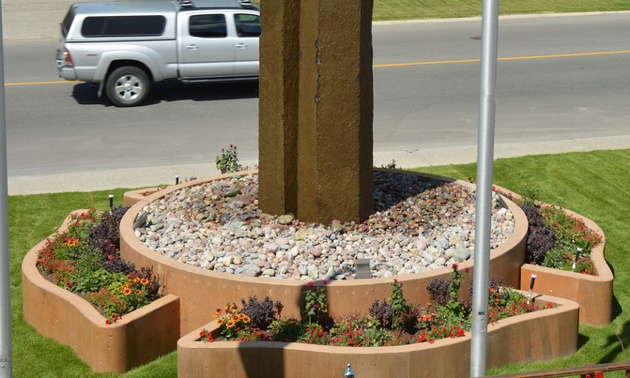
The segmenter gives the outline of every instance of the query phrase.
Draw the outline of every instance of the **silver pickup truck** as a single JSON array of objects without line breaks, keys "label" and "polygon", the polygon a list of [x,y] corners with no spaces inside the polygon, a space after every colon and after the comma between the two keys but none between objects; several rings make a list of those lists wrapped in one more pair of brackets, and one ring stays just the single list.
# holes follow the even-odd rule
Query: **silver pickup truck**
[{"label": "silver pickup truck", "polygon": [[76,3],[71,6],[61,25],[61,46],[56,55],[58,76],[67,80],[75,80],[97,84],[99,98],[104,94],[115,106],[126,107],[140,105],[146,100],[153,82],[169,80],[195,81],[204,80],[249,80],[258,78],[259,64],[260,13],[257,5],[247,0],[204,0],[200,2],[163,0],[159,1],[135,1]]}]

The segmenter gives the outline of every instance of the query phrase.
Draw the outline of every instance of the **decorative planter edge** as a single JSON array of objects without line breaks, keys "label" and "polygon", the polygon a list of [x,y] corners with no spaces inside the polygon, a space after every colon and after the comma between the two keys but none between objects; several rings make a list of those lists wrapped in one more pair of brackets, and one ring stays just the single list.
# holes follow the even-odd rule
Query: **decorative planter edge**
[{"label": "decorative planter edge", "polygon": [[[96,372],[113,372],[119,374],[151,361],[176,349],[177,340],[180,336],[179,325],[179,297],[168,294],[154,302],[124,316],[114,324],[107,325],[106,320],[91,304],[77,295],[55,285],[42,276],[37,267],[38,252],[45,244],[47,240],[43,240],[29,251],[23,260],[22,269],[23,312],[25,320],[41,334],[69,346]],[[58,230],[60,232],[65,230],[70,219],[70,215]],[[72,214],[79,214],[88,210],[76,210]]]},{"label": "decorative planter edge", "polygon": [[[567,214],[584,222],[587,227],[602,236],[602,242],[592,249],[590,257],[596,269],[598,276],[587,275],[529,264],[525,264],[521,267],[520,290],[528,290],[532,274],[536,274],[534,292],[566,298],[574,301],[580,304],[580,322],[598,326],[608,325],[612,320],[613,282],[614,276],[605,259],[605,248],[606,240],[604,231],[592,220],[571,210],[562,208]],[[499,192],[507,193],[514,198],[522,198],[521,196],[507,189],[495,186]],[[552,206],[547,203],[542,206]]]},{"label": "decorative planter edge", "polygon": [[[366,378],[392,376],[403,377],[433,376],[438,377],[463,377],[469,375],[470,346],[470,332],[463,337],[437,340],[433,344],[425,343],[391,347],[341,347],[279,342],[227,342],[221,341],[210,343],[198,341],[200,332],[204,328],[219,335],[216,322],[211,322],[182,337],[178,342],[178,374],[179,378],[205,376],[246,376],[252,378],[303,377],[307,378],[336,377],[341,376],[347,363],[351,363],[358,377]],[[529,361],[539,361],[567,356],[577,351],[579,304],[563,298],[545,296],[537,301],[542,307],[549,301],[557,304],[557,308],[547,309],[502,320],[495,324],[488,325],[487,350],[487,362],[489,367],[496,367],[508,364]]]},{"label": "decorative planter edge", "polygon": [[605,259],[605,235],[602,229],[592,220],[570,210],[564,209],[571,216],[582,220],[587,227],[601,235],[603,241],[593,248],[590,255],[599,276],[576,273],[528,264],[524,264],[521,269],[521,289],[524,290],[529,287],[530,278],[532,274],[536,274],[535,286],[534,290],[539,293],[563,297],[575,301],[580,304],[580,322],[598,326],[608,325],[612,320],[613,282],[614,276]]},{"label": "decorative planter edge", "polygon": [[148,188],[128,191],[123,194],[123,207],[131,207],[136,203],[162,189],[157,187],[152,187]]}]

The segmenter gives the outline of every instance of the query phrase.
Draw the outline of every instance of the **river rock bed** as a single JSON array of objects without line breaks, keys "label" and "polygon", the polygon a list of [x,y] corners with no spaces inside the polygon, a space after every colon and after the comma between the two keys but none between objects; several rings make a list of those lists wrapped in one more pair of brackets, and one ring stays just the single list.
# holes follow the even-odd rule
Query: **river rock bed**
[{"label": "river rock bed", "polygon": [[[262,213],[257,207],[258,178],[256,174],[234,175],[230,178],[213,181],[176,190],[145,206],[136,220],[135,235],[149,248],[162,255],[199,268],[243,276],[298,280],[353,279],[358,260],[368,259],[372,278],[398,276],[436,269],[465,261],[473,256],[474,243],[475,191],[467,186],[409,173],[374,171],[374,214],[362,223],[332,221],[329,225],[301,222],[290,214],[275,216]],[[495,248],[510,237],[514,229],[513,215],[507,208],[500,206],[500,201],[493,200],[491,248]]]}]

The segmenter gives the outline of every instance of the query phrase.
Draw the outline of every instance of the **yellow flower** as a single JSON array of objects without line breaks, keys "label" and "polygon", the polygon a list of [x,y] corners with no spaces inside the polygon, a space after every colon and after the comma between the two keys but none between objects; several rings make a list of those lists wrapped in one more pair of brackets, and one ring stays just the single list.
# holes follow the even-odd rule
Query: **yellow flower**
[{"label": "yellow flower", "polygon": [[146,278],[142,278],[140,281],[141,284],[143,285],[147,285],[149,282],[150,281]]},{"label": "yellow flower", "polygon": [[240,320],[241,320],[245,323],[249,323],[251,319],[245,314],[241,314],[240,316]]},{"label": "yellow flower", "polygon": [[125,287],[123,291],[123,293],[126,297],[127,296],[131,294],[131,289],[130,289],[127,287]]},{"label": "yellow flower", "polygon": [[218,318],[220,319],[216,319],[218,320],[216,321],[219,326],[223,324],[224,320],[223,318]]},{"label": "yellow flower", "polygon": [[216,318],[221,314],[221,310],[219,307],[215,312],[213,316],[215,318]]},{"label": "yellow flower", "polygon": [[234,320],[232,319],[231,319],[226,323],[226,327],[228,328],[232,328],[236,324]]}]

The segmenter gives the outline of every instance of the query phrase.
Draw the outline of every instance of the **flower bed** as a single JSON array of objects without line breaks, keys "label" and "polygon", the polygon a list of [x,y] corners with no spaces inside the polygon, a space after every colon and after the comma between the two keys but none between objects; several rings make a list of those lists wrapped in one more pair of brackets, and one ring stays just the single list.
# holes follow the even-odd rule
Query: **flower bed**
[{"label": "flower bed", "polygon": [[[595,273],[583,274],[526,263],[520,268],[520,290],[529,290],[532,275],[536,275],[534,291],[538,293],[557,296],[569,299],[580,304],[580,322],[600,326],[608,325],[612,320],[613,282],[614,276],[605,259],[605,235],[602,229],[593,221],[575,212],[565,209],[559,209],[599,237],[600,241],[593,246],[589,258],[590,262],[594,268]],[[519,201],[523,201],[523,197],[518,194],[503,188],[495,186],[497,192]],[[551,207],[547,204],[539,204],[543,207]]]},{"label": "flower bed", "polygon": [[[192,331],[178,340],[178,375],[182,377],[213,376],[283,377],[336,377],[342,375],[347,364],[351,363],[356,374],[362,378],[395,376],[402,377],[434,376],[439,377],[463,377],[469,375],[470,349],[470,334],[466,333],[463,337],[440,339],[431,344],[426,342],[406,345],[365,348],[346,347],[264,341],[244,342],[200,342],[200,333],[205,330],[211,332],[215,338],[219,337],[219,327],[215,321]],[[576,351],[578,334],[578,305],[574,302],[557,297],[545,296],[537,300],[538,306],[545,306],[550,301],[557,305],[553,308],[508,318],[488,326],[487,349],[487,364],[491,367],[526,361],[537,361],[568,356]]]},{"label": "flower bed", "polygon": [[[179,331],[179,299],[173,295],[168,295],[121,317],[117,316],[115,324],[107,324],[111,320],[105,318],[95,307],[79,296],[59,286],[42,276],[37,265],[40,253],[49,243],[48,239],[41,242],[28,252],[23,261],[22,268],[23,309],[25,319],[40,333],[69,346],[95,371],[122,373],[152,360],[175,349]],[[68,217],[57,233],[64,233],[73,217],[88,211],[84,210],[75,212]],[[57,235],[53,234],[51,239]]]},{"label": "flower bed", "polygon": [[601,236],[602,242],[594,247],[590,253],[590,257],[597,272],[597,276],[584,274],[580,274],[567,271],[549,268],[531,264],[524,264],[521,269],[521,278],[520,289],[528,290],[532,274],[536,274],[534,292],[563,297],[574,301],[580,304],[580,322],[587,323],[597,326],[603,326],[612,322],[613,275],[604,257],[605,247],[605,234],[595,222],[576,213],[565,209],[571,216],[584,222],[586,226]]},{"label": "flower bed", "polygon": [[[214,315],[220,330],[221,340],[232,341],[269,341],[298,342],[321,345],[367,347],[394,346],[425,342],[432,343],[437,339],[461,337],[471,328],[472,298],[459,299],[459,290],[466,279],[455,263],[448,280],[436,279],[426,288],[432,301],[424,306],[408,302],[404,295],[403,285],[395,279],[392,285],[389,299],[375,300],[367,312],[356,311],[341,318],[334,318],[329,315],[325,284],[319,285],[309,281],[301,303],[299,319],[282,316],[282,302],[275,302],[268,297],[261,301],[257,298],[241,299],[241,308],[233,303],[216,310]],[[554,307],[553,302],[548,302],[546,308],[542,308],[522,294],[491,279],[486,299],[488,303],[487,318],[490,324],[510,317]],[[213,333],[204,329],[199,335],[202,342],[211,342],[215,341]]]},{"label": "flower bed", "polygon": [[[268,279],[225,274],[191,266],[161,255],[145,246],[134,233],[133,224],[139,214],[147,204],[185,186],[191,186],[232,176],[228,174],[193,181],[166,188],[133,205],[121,221],[121,257],[139,266],[152,266],[154,271],[163,281],[167,291],[178,296],[182,307],[181,328],[184,333],[189,332],[208,321],[207,309],[221,307],[235,298],[245,298],[256,296],[262,298],[268,296],[282,302],[285,306],[284,312],[288,315],[299,314],[299,301],[303,290],[306,285],[304,281]],[[334,281],[326,286],[331,316],[343,316],[356,310],[369,308],[374,298],[386,298],[389,294],[391,280],[386,278],[375,278],[368,280],[354,280]],[[517,205],[506,199],[509,210],[514,214],[515,229],[510,238],[492,251],[490,273],[493,277],[504,277],[503,285],[517,287],[520,283],[518,274],[520,266],[524,263],[527,222],[524,214]],[[432,280],[439,277],[446,278],[452,269],[446,268],[415,274],[402,275],[397,278],[408,288],[409,300],[415,303],[427,303],[429,299],[425,289]],[[473,261],[469,260],[459,264],[460,270],[472,269]],[[463,185],[471,185],[464,182],[457,182]],[[194,286],[197,290],[189,290]]]}]

